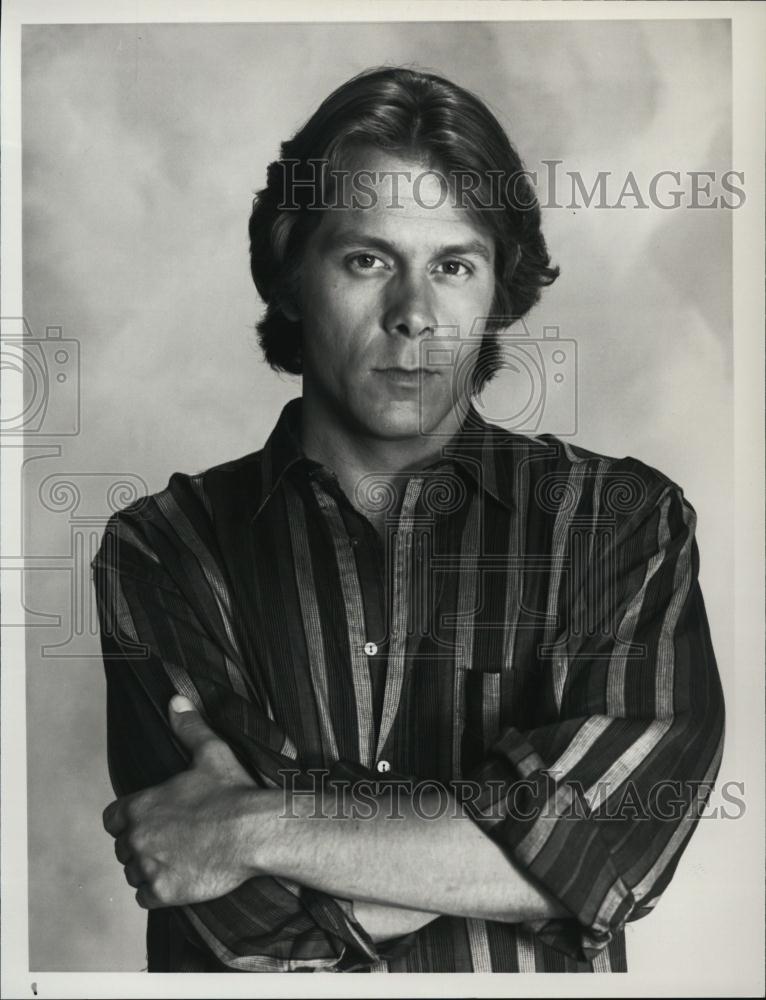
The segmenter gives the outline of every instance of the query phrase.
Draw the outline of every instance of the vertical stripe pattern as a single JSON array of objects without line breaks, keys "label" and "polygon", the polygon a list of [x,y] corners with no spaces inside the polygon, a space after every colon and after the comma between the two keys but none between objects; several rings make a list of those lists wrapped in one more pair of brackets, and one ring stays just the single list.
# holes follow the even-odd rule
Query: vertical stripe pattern
[{"label": "vertical stripe pattern", "polygon": [[[262,787],[308,788],[317,767],[335,780],[377,779],[380,773],[431,781],[470,780],[478,794],[468,805],[474,820],[516,864],[562,903],[573,919],[516,923],[443,915],[406,937],[375,945],[357,921],[349,901],[264,875],[216,901],[149,913],[149,971],[598,972],[625,971],[624,924],[651,912],[673,875],[705,805],[699,782],[712,786],[720,767],[724,727],[723,699],[699,584],[695,512],[676,483],[635,459],[611,459],[546,435],[534,440],[482,423],[476,413],[433,464],[414,474],[390,477],[391,511],[385,539],[341,488],[338,479],[299,450],[300,400],[288,404],[263,450],[193,476],[174,474],[166,489],[112,516],[93,564],[107,684],[109,774],[120,796],[162,782],[188,765],[167,721],[167,702],[175,690],[189,696]],[[659,818],[651,803],[659,785],[670,782],[679,789],[677,813]]]}]

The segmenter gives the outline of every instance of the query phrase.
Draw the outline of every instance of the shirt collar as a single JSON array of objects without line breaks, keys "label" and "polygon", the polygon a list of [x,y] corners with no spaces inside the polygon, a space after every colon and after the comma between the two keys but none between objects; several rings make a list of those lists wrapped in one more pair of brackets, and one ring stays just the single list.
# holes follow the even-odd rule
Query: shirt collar
[{"label": "shirt collar", "polygon": [[[463,468],[477,485],[505,507],[512,508],[511,457],[514,443],[519,438],[484,420],[471,404],[458,431],[451,439],[445,438],[441,457],[428,468],[452,460]],[[263,449],[262,455],[260,500],[254,518],[260,513],[288,470],[302,464],[309,475],[323,472],[323,466],[309,459],[303,452],[300,441],[301,396],[286,403]]]}]

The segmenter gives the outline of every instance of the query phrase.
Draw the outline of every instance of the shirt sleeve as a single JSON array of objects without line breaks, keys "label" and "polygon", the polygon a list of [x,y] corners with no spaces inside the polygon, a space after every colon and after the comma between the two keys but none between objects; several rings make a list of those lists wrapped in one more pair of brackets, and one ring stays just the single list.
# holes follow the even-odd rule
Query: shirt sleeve
[{"label": "shirt sleeve", "polygon": [[701,813],[719,769],[723,745],[724,717],[723,697],[698,578],[699,555],[695,535],[696,514],[680,488],[666,480],[650,493],[647,502],[597,539],[582,566],[572,565],[574,598],[559,606],[560,627],[548,649],[539,649],[540,710],[529,729],[505,728],[471,776],[480,794],[469,807],[476,822],[571,912],[573,918],[542,921],[531,925],[542,940],[580,960],[592,961],[626,922],[648,914],[669,882]]},{"label": "shirt sleeve", "polygon": [[[107,734],[109,774],[118,797],[163,782],[189,765],[188,754],[172,734],[167,714],[169,700],[176,691],[189,697],[262,788],[282,785],[287,770],[291,788],[311,787],[309,776],[300,771],[292,743],[270,717],[266,696],[244,661],[233,631],[227,590],[213,553],[185,545],[181,509],[174,509],[172,531],[161,504],[175,504],[170,495],[155,495],[111,517],[92,565],[100,622],[101,640],[107,683]],[[264,972],[331,969],[373,962],[379,957],[372,941],[353,916],[353,904],[277,877],[255,877],[220,899],[172,909],[192,942],[232,970]]]}]

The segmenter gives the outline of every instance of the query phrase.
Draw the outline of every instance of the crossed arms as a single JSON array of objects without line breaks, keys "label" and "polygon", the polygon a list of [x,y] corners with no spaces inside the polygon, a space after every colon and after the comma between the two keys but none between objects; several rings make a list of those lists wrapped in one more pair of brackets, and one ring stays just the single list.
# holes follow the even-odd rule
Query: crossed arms
[{"label": "crossed arms", "polygon": [[127,881],[137,889],[137,901],[145,908],[193,904],[219,898],[255,876],[276,876],[291,879],[311,888],[354,900],[354,916],[375,941],[408,933],[442,914],[515,922],[567,915],[565,909],[547,892],[527,878],[466,814],[439,809],[443,802],[419,802],[416,812],[410,800],[399,798],[396,819],[389,818],[384,808],[368,819],[345,817],[304,795],[291,796],[287,804],[283,790],[260,790],[224,742],[216,737],[187,699],[177,696],[171,700],[170,722],[173,733],[192,755],[190,768],[160,785],[117,800],[105,809],[104,826],[115,838],[116,857],[125,866]]},{"label": "crossed arms", "polygon": [[[724,713],[698,582],[693,512],[676,488],[668,488],[618,536],[618,622],[647,652],[648,671],[623,672],[621,697],[609,685],[620,655],[592,657],[587,637],[567,639],[570,682],[550,722],[525,731],[507,728],[473,776],[482,792],[469,811],[424,821],[410,809],[402,822],[315,819],[308,797],[295,798],[296,819],[285,819],[280,773],[297,767],[289,739],[264,709],[224,620],[227,610],[210,593],[211,566],[201,574],[199,553],[174,538],[172,559],[167,559],[168,536],[159,507],[113,517],[94,563],[108,685],[110,770],[118,800],[105,812],[105,822],[142,906],[175,906],[197,938],[230,968],[276,970],[308,966],[332,968],[346,955],[371,964],[380,956],[376,942],[413,932],[440,913],[533,924],[542,939],[579,957],[592,958],[625,923],[648,912],[669,881],[705,800],[698,796],[673,823],[636,822],[634,817],[602,818],[598,787],[606,785],[608,798],[629,774],[641,796],[662,780],[713,782],[720,762]],[[181,477],[174,477],[163,504],[178,504],[190,515],[201,505]],[[582,814],[554,815],[546,806],[566,800],[577,783],[586,791]],[[168,716],[168,701],[177,692],[190,697],[195,710]],[[523,811],[504,812],[509,791],[522,790]]]}]

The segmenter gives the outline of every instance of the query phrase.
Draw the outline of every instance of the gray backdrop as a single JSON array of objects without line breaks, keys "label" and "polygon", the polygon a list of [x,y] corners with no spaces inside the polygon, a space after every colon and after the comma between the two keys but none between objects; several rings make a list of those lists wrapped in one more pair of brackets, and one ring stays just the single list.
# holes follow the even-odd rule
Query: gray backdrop
[{"label": "gray backdrop", "polygon": [[[299,381],[275,375],[262,363],[252,329],[261,307],[249,280],[246,225],[252,196],[279,147],[330,90],[356,72],[380,63],[412,64],[439,72],[480,93],[497,113],[531,170],[554,158],[592,184],[599,169],[613,172],[612,202],[630,169],[644,187],[659,170],[725,170],[731,166],[730,35],[725,21],[585,23],[126,25],[26,26],[23,35],[24,308],[40,356],[56,371],[55,329],[70,342],[61,358],[67,374],[26,451],[24,551],[37,560],[26,581],[25,602],[32,625],[28,641],[30,960],[36,970],[138,970],[144,966],[143,921],[101,826],[100,813],[112,796],[105,761],[104,688],[86,566],[110,508],[127,502],[135,492],[162,489],[174,470],[196,471],[261,447],[284,401],[300,392]],[[545,235],[563,275],[528,319],[533,339],[548,324],[577,345],[579,408],[575,441],[600,452],[637,455],[681,484],[698,513],[702,584],[727,697],[729,727],[737,725],[732,669],[732,449],[731,211],[639,208],[628,198],[625,209],[551,208],[544,212]],[[699,947],[715,933],[720,949],[734,933],[745,874],[737,868],[737,823],[704,821],[655,915],[629,928],[629,965],[665,960],[680,969],[708,960]],[[698,904],[717,892],[714,917]],[[720,781],[737,778],[726,755]],[[71,364],[79,346],[79,376]]]}]

